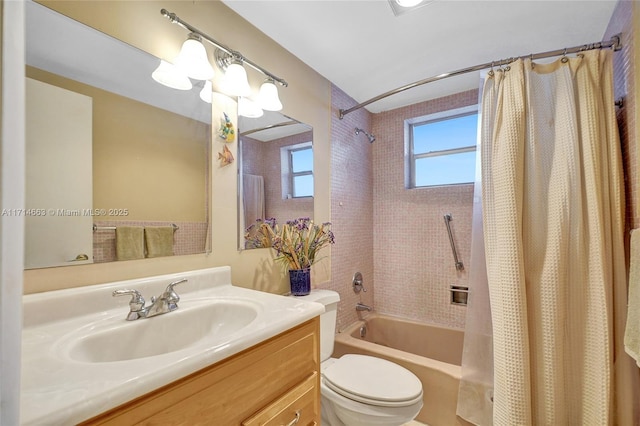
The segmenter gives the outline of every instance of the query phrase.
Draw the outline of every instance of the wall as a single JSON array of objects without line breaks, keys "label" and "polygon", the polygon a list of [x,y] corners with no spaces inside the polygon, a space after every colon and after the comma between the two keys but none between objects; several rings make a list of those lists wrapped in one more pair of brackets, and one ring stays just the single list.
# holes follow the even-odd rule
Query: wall
[{"label": "wall", "polygon": [[[331,269],[332,281],[323,287],[336,291],[340,294],[341,302],[338,307],[338,316],[337,329],[340,330],[356,321],[360,315],[355,312],[355,304],[360,301],[370,306],[374,306],[374,274],[373,241],[377,230],[374,226],[373,217],[373,185],[374,177],[373,152],[378,141],[372,145],[364,135],[355,135],[354,128],[358,127],[370,131],[372,127],[372,114],[364,109],[357,110],[340,120],[338,116],[339,109],[349,108],[357,103],[338,88],[332,86],[332,128],[331,161],[332,165],[331,188],[332,192],[331,207],[332,229],[336,237],[331,254]],[[352,280],[354,273],[358,271],[362,273],[367,292],[356,295],[352,289]]]},{"label": "wall", "polygon": [[[222,43],[231,47],[275,74],[286,79],[289,84],[289,88],[280,88],[279,93],[284,107],[282,113],[312,126],[314,130],[314,165],[317,193],[314,214],[315,219],[322,222],[330,220],[331,189],[329,179],[331,171],[330,158],[330,86],[329,82],[218,1],[190,2],[178,1],[115,2],[111,1],[41,1],[47,6],[163,59],[173,60],[187,36],[187,31],[171,23],[159,13],[161,8],[165,8]],[[282,294],[288,290],[286,275],[273,261],[273,251],[265,249],[238,252],[237,211],[237,174],[233,165],[222,169],[215,158],[219,150],[214,140],[211,184],[212,196],[211,205],[212,219],[211,254],[206,254],[25,271],[25,293],[92,284],[229,264],[232,270],[232,281],[238,285]],[[330,249],[326,251],[327,257],[313,268],[312,285],[316,286],[330,279]],[[264,77],[248,68],[250,84],[256,92]],[[237,142],[228,146],[237,158]],[[217,72],[213,86],[218,86],[221,72]],[[217,110],[213,116],[215,122],[221,114]],[[233,108],[232,102],[224,108]]]},{"label": "wall", "polygon": [[[24,205],[25,161],[25,81],[23,77],[25,64],[24,2],[2,1],[0,5],[0,64],[0,100],[1,104],[0,125],[0,208],[13,208]],[[22,316],[22,264],[24,245],[24,216],[1,215],[0,220],[0,378],[0,425],[19,425],[20,403],[20,366]]]},{"label": "wall", "polygon": [[473,185],[461,185],[426,188],[405,189],[404,154],[404,120],[451,109],[477,104],[478,100],[477,89],[377,114],[373,118],[373,133],[378,137],[373,147],[374,184],[373,189],[374,227],[374,281],[376,285],[375,305],[378,312],[431,323],[460,328],[464,326],[466,307],[450,304],[449,285],[468,286],[468,271],[456,271],[443,215],[452,213],[451,226],[460,260],[467,266],[470,261],[471,226],[473,196]]},{"label": "wall", "polygon": [[623,107],[617,109],[617,114],[623,151],[627,206],[627,228],[632,229],[640,227],[640,186],[638,170],[638,141],[640,130],[637,125],[637,94],[640,89],[635,78],[635,70],[640,57],[635,51],[635,39],[640,31],[640,24],[638,20],[639,9],[630,1],[619,1],[603,38],[605,41],[617,34],[621,34],[622,49],[614,55],[614,84],[615,100],[623,99]]},{"label": "wall", "polygon": [[[622,157],[625,178],[626,206],[626,230],[640,228],[640,192],[638,146],[640,138],[640,129],[638,125],[638,109],[637,102],[640,89],[636,77],[636,71],[640,66],[640,55],[636,52],[640,33],[640,9],[638,2],[624,0],[618,2],[603,38],[605,41],[617,34],[621,35],[622,49],[614,54],[614,98],[623,100],[623,106],[616,110],[622,148]],[[615,383],[616,387],[617,424],[640,424],[640,373],[633,359],[626,354],[623,347],[623,334],[626,323],[626,306],[614,306],[614,318],[616,369]],[[627,257],[629,252],[629,232],[625,232]]]}]

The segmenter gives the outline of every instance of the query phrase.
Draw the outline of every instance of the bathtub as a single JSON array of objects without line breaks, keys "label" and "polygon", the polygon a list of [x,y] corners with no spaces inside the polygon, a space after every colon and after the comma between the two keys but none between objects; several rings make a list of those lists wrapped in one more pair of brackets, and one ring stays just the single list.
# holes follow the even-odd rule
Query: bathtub
[{"label": "bathtub", "polygon": [[[416,420],[431,426],[444,426],[469,424],[456,417],[457,394],[461,371],[461,362],[464,332],[460,330],[435,326],[404,319],[373,313],[364,320],[355,323],[336,335],[333,357],[339,357],[348,353],[371,355],[392,361],[412,371],[422,382],[424,405]],[[361,338],[361,329],[367,331]]]}]

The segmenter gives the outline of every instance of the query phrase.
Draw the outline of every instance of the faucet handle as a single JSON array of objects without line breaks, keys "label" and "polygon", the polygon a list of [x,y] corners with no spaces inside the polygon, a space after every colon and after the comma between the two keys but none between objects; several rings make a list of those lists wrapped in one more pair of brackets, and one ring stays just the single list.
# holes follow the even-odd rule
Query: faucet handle
[{"label": "faucet handle", "polygon": [[177,304],[180,299],[179,295],[174,291],[174,286],[188,281],[189,280],[184,278],[173,282],[168,285],[163,296],[165,297],[169,305],[169,309],[172,310],[177,309]]},{"label": "faucet handle", "polygon": [[138,318],[143,310],[146,302],[140,292],[134,289],[122,289],[113,291],[112,295],[113,297],[127,295],[131,295],[131,299],[129,303],[130,308],[130,312],[127,317],[127,320],[133,320]]},{"label": "faucet handle", "polygon": [[179,280],[178,280],[171,283],[167,286],[166,292],[174,292],[173,287],[177,285],[188,281],[188,279],[184,278]]}]

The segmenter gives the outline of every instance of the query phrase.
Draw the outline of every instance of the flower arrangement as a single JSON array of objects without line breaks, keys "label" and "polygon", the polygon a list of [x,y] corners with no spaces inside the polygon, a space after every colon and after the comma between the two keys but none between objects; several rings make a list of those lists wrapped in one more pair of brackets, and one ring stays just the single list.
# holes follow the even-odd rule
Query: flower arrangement
[{"label": "flower arrangement", "polygon": [[279,226],[274,218],[266,219],[259,219],[246,230],[245,237],[248,248],[271,247],[275,249],[277,253],[276,261],[280,262],[285,269],[291,270],[308,268],[317,261],[317,254],[323,247],[334,243],[334,235],[330,228],[331,224],[327,222],[320,225],[315,224],[309,217],[289,221]]}]

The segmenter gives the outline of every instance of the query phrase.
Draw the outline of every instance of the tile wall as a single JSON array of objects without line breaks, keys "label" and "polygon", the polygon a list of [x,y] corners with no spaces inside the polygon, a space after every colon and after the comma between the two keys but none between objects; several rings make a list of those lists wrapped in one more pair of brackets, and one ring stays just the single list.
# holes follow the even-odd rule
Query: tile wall
[{"label": "tile wall", "polygon": [[468,272],[456,270],[448,235],[443,216],[450,213],[452,217],[451,226],[459,257],[463,264],[470,264],[472,204],[473,200],[473,185],[459,185],[428,188],[405,189],[404,152],[404,120],[456,108],[477,104],[479,91],[473,90],[377,114],[373,118],[373,130],[377,138],[373,153],[374,182],[373,193],[374,217],[374,280],[376,284],[376,311],[383,313],[441,325],[460,328],[464,326],[466,307],[450,304],[450,285],[468,286]]},{"label": "tile wall", "polygon": [[640,187],[638,167],[637,114],[637,106],[635,97],[636,87],[634,64],[634,53],[633,2],[624,0],[618,3],[603,39],[608,41],[613,35],[621,34],[622,49],[614,54],[614,85],[615,99],[623,99],[623,106],[617,109],[617,115],[623,151],[627,207],[627,229],[634,229],[640,227]]},{"label": "tile wall", "polygon": [[[338,331],[356,321],[360,314],[356,313],[355,306],[358,301],[374,306],[374,272],[373,243],[375,231],[373,223],[373,150],[378,141],[371,145],[364,134],[355,135],[355,126],[372,132],[372,114],[363,109],[351,113],[341,120],[337,117],[340,108],[346,109],[357,103],[336,87],[332,85],[331,176],[331,213],[332,229],[337,239],[331,251],[331,282],[322,286],[340,292],[341,300],[338,311]],[[357,295],[352,290],[352,279],[355,272],[361,272],[368,292]]]}]

